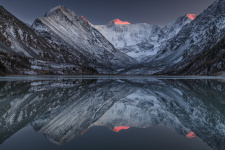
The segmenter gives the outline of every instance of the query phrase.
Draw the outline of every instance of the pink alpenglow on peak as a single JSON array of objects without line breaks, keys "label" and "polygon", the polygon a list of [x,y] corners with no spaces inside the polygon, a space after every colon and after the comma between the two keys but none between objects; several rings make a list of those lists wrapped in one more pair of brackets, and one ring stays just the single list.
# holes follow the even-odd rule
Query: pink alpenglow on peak
[{"label": "pink alpenglow on peak", "polygon": [[87,17],[81,16],[82,19],[89,23],[91,23],[85,18]]},{"label": "pink alpenglow on peak", "polygon": [[81,135],[84,135],[89,129],[88,127],[86,130],[81,133]]},{"label": "pink alpenglow on peak", "polygon": [[120,127],[115,127],[113,131],[116,132],[120,132],[122,130],[126,130],[130,128],[131,127],[123,126],[118,126]]},{"label": "pink alpenglow on peak", "polygon": [[115,19],[114,22],[116,24],[125,25],[132,24],[126,21],[122,21],[119,19]]},{"label": "pink alpenglow on peak", "polygon": [[192,20],[194,20],[197,16],[198,15],[192,14],[188,14],[187,17],[188,17]]},{"label": "pink alpenglow on peak", "polygon": [[190,138],[195,138],[196,136],[197,135],[193,132],[190,133],[185,137]]}]

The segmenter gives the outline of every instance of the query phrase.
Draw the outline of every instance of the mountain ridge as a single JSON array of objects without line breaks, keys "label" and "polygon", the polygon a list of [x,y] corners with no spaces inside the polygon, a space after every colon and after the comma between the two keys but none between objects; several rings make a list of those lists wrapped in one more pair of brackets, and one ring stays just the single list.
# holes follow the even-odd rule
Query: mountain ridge
[{"label": "mountain ridge", "polygon": [[[5,54],[1,56],[3,65],[6,68],[2,74],[72,74],[90,74],[99,72],[102,73],[109,73],[115,71],[115,68],[122,68],[135,62],[133,59],[117,50],[96,30],[84,21],[72,11],[68,9],[63,6],[57,6],[49,11],[44,15],[47,17],[54,17],[54,15],[58,14],[68,21],[68,24],[71,23],[72,19],[78,19],[80,23],[79,26],[73,27],[78,30],[80,29],[84,31],[92,37],[87,45],[93,45],[96,47],[91,49],[96,49],[96,56],[91,56],[91,54],[87,52],[88,47],[84,48],[83,50],[79,47],[77,47],[73,44],[69,45],[64,39],[66,39],[65,37],[61,38],[58,36],[45,30],[45,26],[41,26],[41,20],[37,19],[31,27],[27,25],[10,13],[3,7],[0,8],[2,20],[0,22],[0,32],[1,30],[0,39],[0,50],[8,55],[12,55],[10,54],[26,57],[29,63],[29,65],[25,68],[21,69],[14,65],[13,69],[11,61],[14,59],[7,59],[10,61],[3,62],[6,58]],[[42,27],[38,30],[36,30],[34,25]],[[83,41],[87,42],[88,40],[86,37]]]},{"label": "mountain ridge", "polygon": [[[117,50],[95,29],[87,22],[83,18],[78,16],[74,12],[67,8],[63,6],[57,6],[49,11],[45,17],[37,19],[40,21],[37,25],[36,20],[32,26],[35,30],[41,34],[43,30],[51,33],[54,37],[59,39],[63,41],[67,44],[73,47],[82,53],[86,55],[91,55],[100,63],[110,66],[109,64],[113,65],[117,65],[122,67],[125,64],[132,64],[133,59],[129,57]],[[41,35],[45,36],[44,34]]]},{"label": "mountain ridge", "polygon": [[[55,7],[51,9],[41,18],[36,19],[31,27],[27,25],[18,19],[2,7],[0,7],[2,20],[0,22],[0,35],[1,65],[6,69],[0,70],[0,72],[7,72],[13,74],[84,74],[88,73],[113,74],[141,75],[164,74],[174,75],[191,74],[205,75],[214,74],[225,70],[223,58],[220,60],[208,61],[208,55],[212,55],[219,50],[213,50],[213,46],[223,51],[221,42],[225,35],[224,14],[225,4],[224,0],[217,0],[202,13],[196,17],[194,14],[188,14],[180,17],[174,21],[163,27],[144,23],[140,24],[131,24],[125,21],[117,20],[116,22],[123,24],[116,24],[115,20],[106,25],[93,25],[83,16],[80,17],[71,10],[61,5]],[[23,66],[15,66],[10,62],[15,60],[13,58],[7,59],[12,54],[24,57],[27,63],[25,69],[19,69]],[[201,58],[205,65],[194,71],[189,70],[199,61],[197,58]],[[20,57],[16,57],[20,62]]]},{"label": "mountain ridge", "polygon": [[[195,59],[203,53],[215,46],[218,41],[224,37],[225,30],[224,20],[225,16],[221,14],[225,13],[223,8],[225,8],[225,1],[221,0],[217,0],[202,13],[194,20],[190,23],[183,26],[179,33],[173,38],[166,42],[166,43],[160,50],[156,55],[148,57],[139,64],[121,72],[125,74],[153,74],[160,75],[158,74],[175,75],[184,75],[176,70],[181,70],[185,68],[189,70],[191,66],[190,64]],[[202,75],[212,75],[216,73],[212,71],[203,72],[206,68],[203,70],[201,69],[197,71],[189,72],[189,74]],[[220,72],[225,70],[223,66],[222,68],[215,69]],[[207,62],[207,57],[203,58],[202,57],[202,61]]]}]

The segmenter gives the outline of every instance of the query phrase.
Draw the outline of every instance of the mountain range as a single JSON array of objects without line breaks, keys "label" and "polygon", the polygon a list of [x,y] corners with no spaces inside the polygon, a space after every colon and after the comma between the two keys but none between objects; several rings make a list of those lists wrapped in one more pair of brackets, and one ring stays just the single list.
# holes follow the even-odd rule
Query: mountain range
[{"label": "mountain range", "polygon": [[32,75],[45,74],[105,74],[150,75],[154,74],[161,75],[214,75],[225,71],[225,53],[224,49],[225,27],[224,21],[225,17],[225,0],[217,0],[203,12],[199,15],[189,14],[182,16],[165,26],[154,25],[143,23],[135,24],[117,19],[110,22],[106,25],[93,25],[83,16],[79,16],[69,9],[63,6],[58,6],[50,10],[41,18],[36,19],[32,25],[25,24],[9,12],[0,6],[0,74],[28,74]]}]

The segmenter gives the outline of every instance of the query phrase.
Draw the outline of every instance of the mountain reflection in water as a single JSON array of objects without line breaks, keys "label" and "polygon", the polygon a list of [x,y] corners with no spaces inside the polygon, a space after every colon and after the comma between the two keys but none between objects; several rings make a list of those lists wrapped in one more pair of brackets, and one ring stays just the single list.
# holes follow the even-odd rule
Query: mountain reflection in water
[{"label": "mountain reflection in water", "polygon": [[199,137],[212,148],[216,150],[225,150],[225,83],[215,80],[188,80],[182,79],[178,80],[166,79],[92,79],[87,80],[69,79],[68,80],[30,81],[20,81],[0,82],[0,143],[4,143],[9,138],[22,129],[27,126],[31,126],[35,131],[42,134],[50,141],[58,145],[62,145],[73,140],[77,136],[86,134],[91,127],[106,127],[114,132],[120,132],[128,130],[131,128],[139,128],[143,129],[151,127],[163,126],[187,138],[192,138]]}]

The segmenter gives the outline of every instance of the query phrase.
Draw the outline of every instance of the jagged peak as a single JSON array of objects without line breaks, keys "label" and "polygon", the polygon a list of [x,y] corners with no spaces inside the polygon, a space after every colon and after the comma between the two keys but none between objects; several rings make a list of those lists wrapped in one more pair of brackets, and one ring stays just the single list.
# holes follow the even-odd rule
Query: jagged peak
[{"label": "jagged peak", "polygon": [[57,6],[49,10],[44,16],[47,17],[53,13],[57,10],[61,10],[65,8],[64,6],[60,5]]},{"label": "jagged peak", "polygon": [[77,16],[73,11],[66,7],[61,5],[59,5],[49,10],[44,16],[44,17],[48,17],[56,12],[63,12],[71,15],[72,16]]},{"label": "jagged peak", "polygon": [[191,19],[191,20],[195,20],[197,16],[196,14],[187,14],[187,17]]},{"label": "jagged peak", "polygon": [[182,25],[183,23],[183,25],[191,22],[192,20],[188,17],[186,16],[188,15],[183,15],[185,16],[181,16],[179,17],[175,20],[164,26],[164,27],[168,28],[166,27],[174,27],[174,25]]}]

